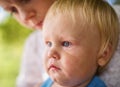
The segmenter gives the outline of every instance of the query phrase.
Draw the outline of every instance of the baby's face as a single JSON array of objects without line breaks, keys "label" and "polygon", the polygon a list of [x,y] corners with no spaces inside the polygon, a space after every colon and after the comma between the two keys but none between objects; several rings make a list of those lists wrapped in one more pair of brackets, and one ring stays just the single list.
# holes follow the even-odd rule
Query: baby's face
[{"label": "baby's face", "polygon": [[44,21],[44,18],[48,9],[54,1],[55,0],[0,0],[0,6],[1,6],[7,11],[13,14],[14,17],[22,24],[28,27],[37,29],[41,29],[43,21]]},{"label": "baby's face", "polygon": [[[98,31],[92,30],[93,26],[91,29],[89,26],[87,30],[86,28],[87,24],[84,28],[79,25],[75,25],[71,19],[64,15],[58,15],[53,17],[52,17],[45,20],[43,28],[43,35],[46,46],[45,55],[45,67],[47,72],[54,81],[62,85],[71,86],[75,86],[79,84],[83,85],[87,84],[95,73],[98,66],[97,61],[98,60],[97,58],[100,46],[100,37]],[[80,25],[82,22],[81,20],[81,22]]]}]

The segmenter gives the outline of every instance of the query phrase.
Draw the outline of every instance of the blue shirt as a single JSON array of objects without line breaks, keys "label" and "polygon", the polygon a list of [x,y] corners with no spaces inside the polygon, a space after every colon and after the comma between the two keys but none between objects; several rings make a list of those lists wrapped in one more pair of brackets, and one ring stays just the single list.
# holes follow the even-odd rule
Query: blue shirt
[{"label": "blue shirt", "polygon": [[[88,85],[87,87],[107,87],[105,84],[99,77],[95,76]],[[41,87],[51,87],[53,83],[53,82],[49,77],[42,85]]]}]

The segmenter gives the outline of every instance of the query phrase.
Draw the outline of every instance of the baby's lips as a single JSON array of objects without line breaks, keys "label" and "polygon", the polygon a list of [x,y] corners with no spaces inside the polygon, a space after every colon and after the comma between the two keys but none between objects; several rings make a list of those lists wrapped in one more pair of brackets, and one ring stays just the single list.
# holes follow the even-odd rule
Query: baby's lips
[{"label": "baby's lips", "polygon": [[59,70],[61,69],[53,64],[51,64],[48,69],[48,70],[52,69]]},{"label": "baby's lips", "polygon": [[60,69],[57,64],[57,62],[54,58],[50,58],[48,62],[48,70],[52,69],[51,68],[56,70],[60,70]]}]

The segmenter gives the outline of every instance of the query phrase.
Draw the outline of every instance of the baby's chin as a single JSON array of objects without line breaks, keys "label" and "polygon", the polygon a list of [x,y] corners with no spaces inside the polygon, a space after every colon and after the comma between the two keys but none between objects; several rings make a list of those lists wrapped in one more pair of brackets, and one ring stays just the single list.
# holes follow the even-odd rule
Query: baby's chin
[{"label": "baby's chin", "polygon": [[69,79],[63,78],[61,75],[61,78],[53,77],[50,78],[53,80],[55,87],[60,86],[69,86],[74,85],[70,83],[73,82],[68,80]]}]

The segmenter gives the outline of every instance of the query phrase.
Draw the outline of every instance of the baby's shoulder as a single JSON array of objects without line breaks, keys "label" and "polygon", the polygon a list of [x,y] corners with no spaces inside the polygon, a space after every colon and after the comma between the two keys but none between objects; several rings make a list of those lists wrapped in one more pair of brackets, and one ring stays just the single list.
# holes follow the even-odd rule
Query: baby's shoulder
[{"label": "baby's shoulder", "polygon": [[41,87],[52,87],[50,86],[54,83],[53,82],[49,77],[42,85]]}]

